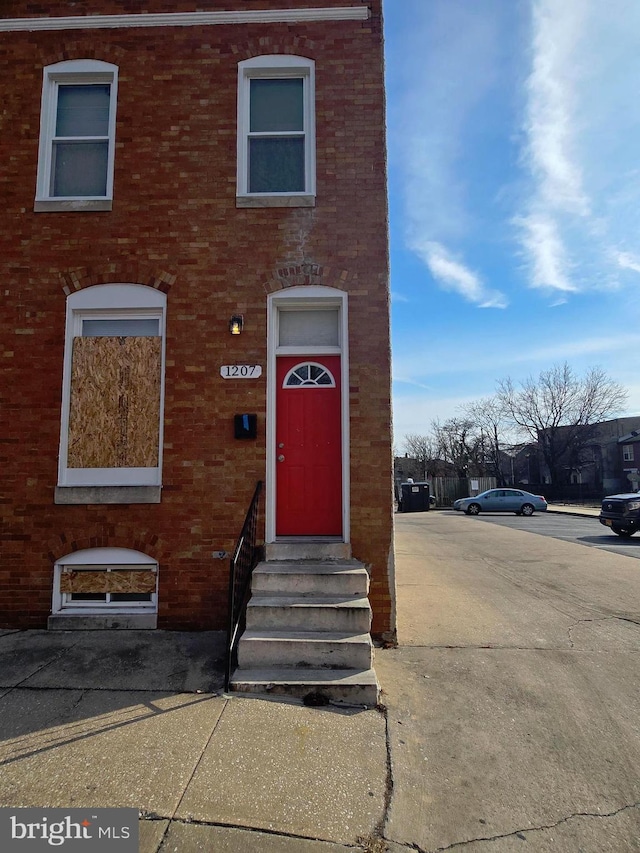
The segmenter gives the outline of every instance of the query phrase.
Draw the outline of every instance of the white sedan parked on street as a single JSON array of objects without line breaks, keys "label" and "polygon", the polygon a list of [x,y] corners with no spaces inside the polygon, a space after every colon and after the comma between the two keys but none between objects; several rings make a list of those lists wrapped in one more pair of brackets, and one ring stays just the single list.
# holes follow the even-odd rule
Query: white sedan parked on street
[{"label": "white sedan parked on street", "polygon": [[483,492],[476,496],[458,499],[453,503],[453,510],[462,511],[470,515],[477,515],[482,512],[513,512],[517,515],[531,516],[535,511],[547,511],[547,502],[543,496],[532,494],[519,489],[493,489]]}]

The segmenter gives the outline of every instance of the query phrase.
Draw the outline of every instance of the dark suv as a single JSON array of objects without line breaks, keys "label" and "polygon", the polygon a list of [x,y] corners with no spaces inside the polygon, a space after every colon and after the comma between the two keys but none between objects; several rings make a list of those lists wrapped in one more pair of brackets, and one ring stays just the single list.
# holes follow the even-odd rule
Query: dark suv
[{"label": "dark suv", "polygon": [[600,523],[608,527],[616,534],[625,538],[631,537],[640,527],[640,493],[627,493],[608,496],[603,499],[599,519]]}]

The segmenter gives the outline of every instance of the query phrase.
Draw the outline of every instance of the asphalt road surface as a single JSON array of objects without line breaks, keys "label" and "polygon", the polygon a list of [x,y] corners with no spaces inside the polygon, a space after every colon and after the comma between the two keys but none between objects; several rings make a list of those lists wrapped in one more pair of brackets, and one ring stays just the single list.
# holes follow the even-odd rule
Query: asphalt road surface
[{"label": "asphalt road surface", "polygon": [[[528,518],[516,516],[512,513],[487,513],[475,517],[467,516],[463,513],[445,510],[446,513],[458,517],[463,517],[464,522],[473,523],[480,521],[493,523],[514,529],[534,533],[605,550],[631,557],[640,558],[640,535],[625,540],[608,531],[599,521],[597,517],[584,517],[550,513],[536,513]],[[461,528],[465,536],[468,530]]]},{"label": "asphalt road surface", "polygon": [[384,834],[394,853],[411,849],[423,851],[465,850],[469,853],[623,853],[640,850],[640,570],[636,559],[579,541],[565,541],[539,531],[566,530],[584,523],[584,537],[602,537],[593,522],[539,515],[530,519],[501,517],[472,518],[451,511],[396,515],[396,576],[399,648],[376,650],[376,666],[382,685],[393,686],[386,697],[394,785]]}]

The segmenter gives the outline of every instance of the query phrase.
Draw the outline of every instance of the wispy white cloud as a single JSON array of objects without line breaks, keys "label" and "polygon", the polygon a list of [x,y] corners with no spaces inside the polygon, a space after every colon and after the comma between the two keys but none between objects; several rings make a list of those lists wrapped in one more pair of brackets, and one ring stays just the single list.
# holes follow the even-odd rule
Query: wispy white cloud
[{"label": "wispy white cloud", "polygon": [[575,115],[576,87],[579,81],[575,79],[574,64],[581,40],[587,3],[583,0],[567,0],[559,4],[554,0],[535,0],[533,7],[533,68],[528,81],[528,103],[526,125],[530,163],[539,183],[540,202],[548,207],[584,215],[589,213],[590,203],[583,187],[581,169],[575,155],[576,119]]},{"label": "wispy white cloud", "polygon": [[569,253],[561,235],[560,219],[562,215],[589,216],[590,202],[584,189],[582,171],[576,156],[576,77],[574,63],[583,32],[586,0],[572,0],[559,4],[549,0],[533,0],[532,70],[526,85],[527,101],[525,122],[526,144],[523,158],[534,180],[532,196],[525,214],[514,218],[530,271],[530,284],[537,288],[570,292],[578,290],[570,277]]},{"label": "wispy white cloud", "polygon": [[391,294],[392,301],[397,302],[407,303],[410,301],[407,296],[397,291],[392,291]]},{"label": "wispy white cloud", "polygon": [[624,269],[628,269],[640,273],[640,257],[632,255],[631,253],[625,252],[615,252],[614,254],[615,260],[620,267]]},{"label": "wispy white cloud", "polygon": [[457,293],[467,300],[484,308],[492,307],[497,308],[504,308],[508,305],[508,301],[504,294],[486,287],[480,276],[451,255],[444,246],[439,243],[427,240],[424,244],[414,246],[415,250],[428,267],[433,277],[443,288]]},{"label": "wispy white cloud", "polygon": [[388,138],[391,160],[402,174],[406,244],[424,263],[439,286],[454,292],[480,307],[503,307],[507,304],[504,295],[487,289],[464,256],[463,242],[477,226],[468,197],[466,150],[477,130],[477,120],[472,119],[473,114],[499,77],[499,64],[496,58],[501,40],[502,0],[487,0],[482,9],[474,3],[433,0],[428,5],[422,0],[402,0],[411,6],[411,30],[403,33],[403,78],[397,81],[401,97],[389,103],[390,125],[395,129]]},{"label": "wispy white cloud", "polygon": [[433,386],[418,381],[407,376],[405,377],[399,376],[394,372],[393,381],[402,385],[411,387],[412,388],[419,388],[428,391],[433,391]]},{"label": "wispy white cloud", "polygon": [[640,189],[635,138],[640,117],[637,89],[640,84],[640,62],[636,39],[640,24],[640,5],[634,0],[617,0],[615,14],[598,0],[532,0],[531,70],[525,88],[523,164],[530,177],[528,196],[522,210],[513,220],[528,268],[531,287],[565,293],[612,288],[628,271],[637,272],[640,237],[640,213],[637,206]]},{"label": "wispy white cloud", "polygon": [[531,277],[533,286],[574,293],[578,288],[571,281],[569,273],[569,261],[566,248],[559,234],[556,220],[542,212],[515,219],[516,224],[520,227],[522,243],[531,263]]}]

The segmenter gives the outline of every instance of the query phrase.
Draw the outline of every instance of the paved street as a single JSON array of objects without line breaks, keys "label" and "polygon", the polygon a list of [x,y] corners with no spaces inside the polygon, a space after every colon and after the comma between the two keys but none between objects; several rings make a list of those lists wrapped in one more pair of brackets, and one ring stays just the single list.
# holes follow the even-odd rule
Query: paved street
[{"label": "paved street", "polygon": [[[548,512],[549,513],[537,513],[528,518],[518,517],[513,514],[492,513],[474,517],[466,517],[469,523],[486,522],[501,525],[516,530],[526,531],[588,546],[635,558],[640,558],[640,534],[627,540],[618,537],[599,523],[597,516],[585,517]],[[442,512],[457,516],[462,514],[446,510]]]},{"label": "paved street", "polygon": [[395,851],[411,846],[423,851],[438,851],[461,847],[474,853],[517,851],[566,853],[623,853],[640,850],[640,575],[636,559],[532,532],[445,512],[397,515],[397,576],[400,648],[378,652],[376,662],[387,705],[394,788],[384,833]]}]

